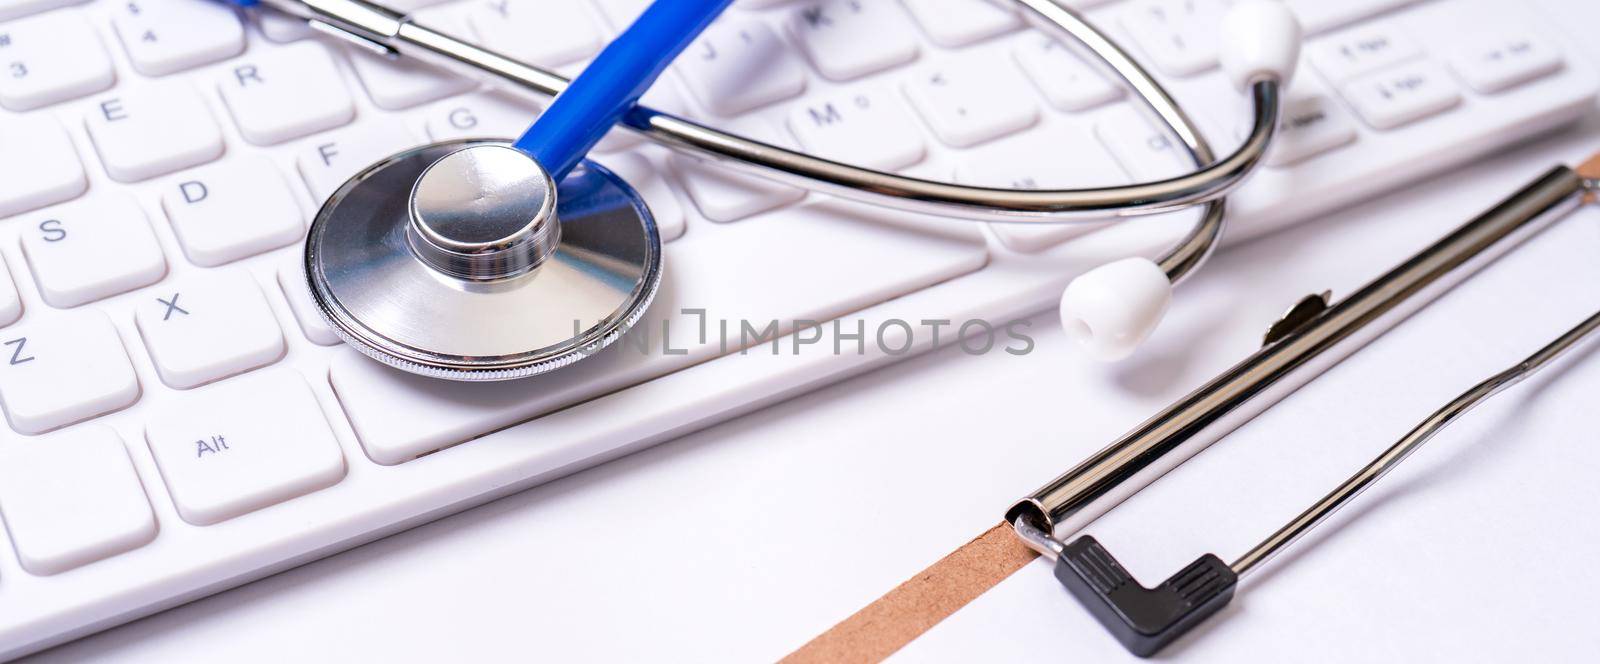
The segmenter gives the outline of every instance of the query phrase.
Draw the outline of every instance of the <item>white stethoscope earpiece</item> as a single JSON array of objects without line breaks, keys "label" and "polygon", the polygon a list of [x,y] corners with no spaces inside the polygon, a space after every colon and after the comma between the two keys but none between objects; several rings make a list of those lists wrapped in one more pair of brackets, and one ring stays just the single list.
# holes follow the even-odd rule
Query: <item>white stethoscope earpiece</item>
[{"label": "white stethoscope earpiece", "polygon": [[1111,361],[1126,358],[1148,337],[1162,319],[1171,301],[1173,286],[1167,274],[1155,263],[1143,257],[1130,257],[1100,266],[1074,279],[1064,291],[1060,307],[1062,324],[1068,335],[1083,346],[1096,359]]},{"label": "white stethoscope earpiece", "polygon": [[1287,6],[1279,0],[1252,0],[1235,4],[1225,15],[1221,27],[1221,47],[1219,59],[1222,69],[1236,88],[1242,92],[1248,90],[1252,82],[1268,77],[1278,79],[1281,88],[1287,89],[1297,67],[1302,39],[1301,28],[1298,20]]},{"label": "white stethoscope earpiece", "polygon": [[[1065,288],[1059,309],[1064,330],[1097,360],[1114,361],[1126,358],[1151,334],[1162,319],[1172,298],[1173,281],[1157,263],[1143,257],[1130,257],[1103,265],[1078,276]],[[1273,78],[1286,89],[1297,68],[1301,39],[1300,23],[1289,9],[1279,0],[1251,0],[1235,4],[1224,17],[1222,26],[1223,46],[1219,59],[1224,72],[1237,89],[1245,91],[1258,79]]]}]

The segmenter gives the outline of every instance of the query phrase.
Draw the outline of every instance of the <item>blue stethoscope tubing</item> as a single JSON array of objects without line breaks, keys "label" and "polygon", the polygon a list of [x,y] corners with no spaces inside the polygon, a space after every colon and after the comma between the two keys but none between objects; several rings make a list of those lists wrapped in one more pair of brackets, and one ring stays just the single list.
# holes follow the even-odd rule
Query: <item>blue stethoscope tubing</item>
[{"label": "blue stethoscope tubing", "polygon": [[628,28],[605,48],[513,145],[532,156],[559,183],[626,113],[630,111],[679,54],[693,42],[734,0],[658,0],[649,5]]}]

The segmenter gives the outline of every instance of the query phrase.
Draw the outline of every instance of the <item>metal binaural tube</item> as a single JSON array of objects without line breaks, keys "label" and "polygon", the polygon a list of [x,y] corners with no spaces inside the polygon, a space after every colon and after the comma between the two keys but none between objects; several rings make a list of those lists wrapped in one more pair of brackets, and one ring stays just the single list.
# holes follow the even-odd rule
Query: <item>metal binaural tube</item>
[{"label": "metal binaural tube", "polygon": [[[1188,115],[1137,62],[1058,0],[1018,0],[1028,17],[1084,48],[1132,86],[1140,99],[1178,140],[1178,145],[1198,167],[1196,171],[1162,181],[1093,189],[1019,190],[968,186],[919,179],[844,164],[751,140],[641,106],[624,116],[623,124],[647,137],[696,157],[761,177],[879,206],[958,219],[1013,222],[1068,223],[1168,212],[1219,199],[1243,183],[1261,162],[1280,113],[1280,83],[1274,79],[1257,80],[1250,88],[1254,117],[1251,134],[1235,152],[1217,160]],[[416,58],[531,99],[543,100],[563,92],[569,82],[564,78],[412,22],[410,18],[367,0],[261,0],[262,5],[346,29],[395,54]]]}]

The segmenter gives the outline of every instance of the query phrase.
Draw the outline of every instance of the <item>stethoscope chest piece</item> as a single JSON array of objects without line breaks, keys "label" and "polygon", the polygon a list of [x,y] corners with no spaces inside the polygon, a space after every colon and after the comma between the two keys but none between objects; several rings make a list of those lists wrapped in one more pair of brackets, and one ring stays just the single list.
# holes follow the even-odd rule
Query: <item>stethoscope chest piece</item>
[{"label": "stethoscope chest piece", "polygon": [[370,357],[413,373],[459,380],[493,381],[532,376],[570,364],[605,347],[629,328],[646,310],[661,281],[661,243],[652,217],[636,192],[615,175],[589,161],[579,165],[556,186],[536,161],[503,142],[473,140],[438,143],[399,153],[359,173],[330,196],[313,221],[306,242],[305,267],[318,310],[338,335]]}]

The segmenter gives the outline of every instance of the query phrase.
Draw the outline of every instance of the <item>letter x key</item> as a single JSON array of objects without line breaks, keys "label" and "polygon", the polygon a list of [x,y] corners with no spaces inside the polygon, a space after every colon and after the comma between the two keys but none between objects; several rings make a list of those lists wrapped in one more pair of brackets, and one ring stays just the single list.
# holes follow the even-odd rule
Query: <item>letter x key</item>
[{"label": "letter x key", "polygon": [[175,311],[180,314],[189,315],[188,311],[178,306],[177,304],[180,293],[174,293],[170,301],[162,298],[155,298],[166,307],[162,320],[167,321]]}]

